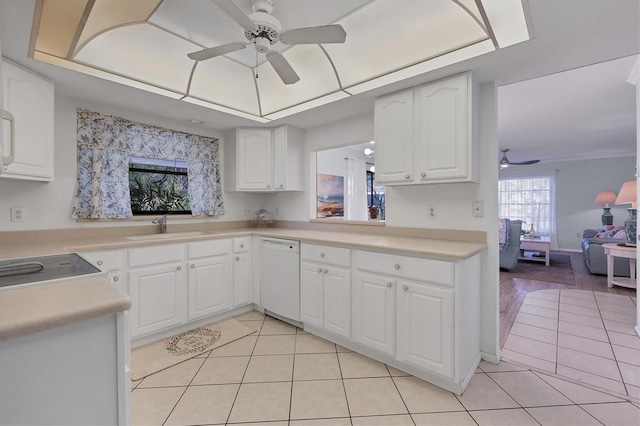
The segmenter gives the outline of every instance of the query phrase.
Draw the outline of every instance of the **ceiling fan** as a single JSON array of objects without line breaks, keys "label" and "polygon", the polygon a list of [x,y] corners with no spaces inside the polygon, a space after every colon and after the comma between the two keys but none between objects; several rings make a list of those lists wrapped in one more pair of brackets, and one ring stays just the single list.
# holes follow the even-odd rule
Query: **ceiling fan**
[{"label": "ceiling fan", "polygon": [[503,152],[503,156],[501,159],[499,163],[500,168],[505,168],[510,166],[511,165],[529,165],[537,163],[541,161],[537,159],[536,160],[532,160],[520,162],[512,162],[508,159],[506,153],[510,150],[508,149],[501,149],[502,154]]},{"label": "ceiling fan", "polygon": [[340,25],[329,25],[294,29],[282,31],[280,22],[270,14],[275,6],[272,0],[252,0],[251,7],[254,12],[248,15],[231,0],[212,0],[219,8],[242,27],[244,28],[244,34],[249,42],[235,42],[205,49],[188,54],[189,58],[196,61],[202,61],[246,48],[250,44],[254,44],[257,52],[265,53],[268,61],[285,84],[293,84],[300,80],[298,75],[281,53],[270,50],[270,46],[280,42],[290,45],[303,44],[344,43],[347,34]]}]

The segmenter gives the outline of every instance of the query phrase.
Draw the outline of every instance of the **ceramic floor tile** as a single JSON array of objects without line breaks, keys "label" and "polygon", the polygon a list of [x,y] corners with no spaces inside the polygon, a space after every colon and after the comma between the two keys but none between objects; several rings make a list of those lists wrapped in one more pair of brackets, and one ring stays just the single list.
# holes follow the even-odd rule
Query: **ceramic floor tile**
[{"label": "ceramic floor tile", "polygon": [[300,328],[296,328],[296,334],[311,334],[307,332]]},{"label": "ceramic floor tile", "polygon": [[599,341],[563,333],[558,333],[558,346],[571,349],[610,359],[614,359],[613,352],[609,343]]},{"label": "ceramic floor tile", "polygon": [[517,402],[523,407],[549,406],[556,405],[566,405],[572,402],[536,375],[529,371],[521,372],[487,373],[491,378]]},{"label": "ceramic floor tile", "polygon": [[308,333],[307,335],[296,335],[295,354],[304,353],[336,353],[336,345],[326,340]]},{"label": "ceramic floor tile", "polygon": [[[289,426],[351,426],[351,421],[349,417],[345,418],[318,419],[300,420],[293,420],[288,423]],[[261,426],[272,426],[272,423],[266,423]],[[243,424],[242,426],[247,426],[247,424]],[[283,425],[287,426],[287,422]]]},{"label": "ceramic floor tile", "polygon": [[241,323],[256,331],[257,334],[261,334],[260,333],[265,322],[265,321],[261,320],[257,321],[253,320],[242,320]]},{"label": "ceramic floor tile", "polygon": [[635,402],[640,405],[640,387],[631,385],[632,384],[625,384],[628,396],[636,400],[630,402]]},{"label": "ceramic floor tile", "polygon": [[520,311],[516,317],[515,322],[529,325],[547,329],[556,331],[558,328],[558,322],[557,320],[529,314]]},{"label": "ceramic floor tile", "polygon": [[254,349],[258,336],[254,335],[250,335],[237,340],[222,346],[211,351],[210,357],[242,356],[247,356],[251,355]]},{"label": "ceramic floor tile", "polygon": [[293,383],[290,419],[315,419],[320,418],[343,417],[349,416],[349,410],[348,408],[343,385],[341,380],[318,380],[314,381],[298,381]]},{"label": "ceramic floor tile", "polygon": [[252,355],[276,355],[293,354],[296,346],[296,335],[276,335],[272,336],[259,336],[254,350]]},{"label": "ceramic floor tile", "polygon": [[633,324],[625,323],[620,322],[611,320],[604,319],[603,321],[605,325],[606,330],[609,331],[619,332],[619,333],[632,335],[637,337],[634,326]]},{"label": "ceramic floor tile", "polygon": [[336,351],[340,353],[348,353],[353,352],[353,351],[349,349],[342,346],[336,344]]},{"label": "ceramic floor tile", "polygon": [[241,321],[246,320],[264,320],[265,318],[265,314],[254,310],[237,316],[233,318]]},{"label": "ceramic floor tile", "polygon": [[462,411],[464,408],[455,396],[450,392],[419,379],[414,377],[394,377],[393,380],[399,391],[402,398],[410,413],[426,413],[433,412]]},{"label": "ceramic floor tile", "polygon": [[640,367],[635,365],[627,364],[620,361],[618,364],[623,381],[630,384],[634,386],[640,386]]},{"label": "ceramic floor tile", "polygon": [[626,323],[631,325],[635,325],[637,320],[637,315],[630,315],[622,313],[605,311],[601,311],[601,315],[603,319]]},{"label": "ceramic floor tile", "polygon": [[196,385],[228,384],[241,383],[249,361],[249,356],[243,356],[241,357],[226,357],[208,358],[202,366],[194,378],[191,384]]},{"label": "ceramic floor tile", "polygon": [[194,358],[190,359],[146,377],[142,381],[137,388],[176,386],[187,386],[196,374],[198,370],[207,359],[202,358]]},{"label": "ceramic floor tile", "polygon": [[637,366],[640,366],[640,350],[616,345],[612,346],[617,361]]},{"label": "ceramic floor tile", "polygon": [[613,345],[623,346],[626,347],[638,350],[640,350],[640,338],[636,335],[631,335],[614,331],[608,331],[609,339]]},{"label": "ceramic floor tile", "polygon": [[280,382],[276,383],[249,383],[241,385],[229,418],[229,422],[248,422],[285,420],[289,419],[291,388],[291,382]]},{"label": "ceramic floor tile", "polygon": [[537,369],[552,373],[555,373],[556,369],[556,363],[548,361],[517,352],[512,351],[505,349],[502,352],[502,357],[505,361],[509,361],[520,364],[530,366]]},{"label": "ceramic floor tile", "polygon": [[566,366],[575,369],[587,372],[611,379],[621,381],[620,372],[619,372],[617,363],[613,360],[600,357],[571,349],[560,347],[558,350],[558,365]]},{"label": "ceramic floor tile", "polygon": [[360,417],[356,417],[352,418],[352,422],[353,426],[413,426],[414,424],[410,415],[398,415],[378,416]]},{"label": "ceramic floor tile", "polygon": [[539,423],[522,408],[518,408],[516,409],[488,410],[480,411],[473,411],[469,413],[475,420],[479,426],[511,426],[515,425],[522,426],[539,426]]},{"label": "ceramic floor tile", "polygon": [[438,413],[416,414],[411,414],[416,426],[476,426],[476,423],[470,415],[466,412],[450,412],[446,413]]},{"label": "ceramic floor tile", "polygon": [[555,362],[556,358],[557,346],[553,344],[546,343],[528,338],[522,337],[514,334],[510,334],[507,339],[504,346],[504,350],[512,351],[538,358],[551,362]]},{"label": "ceramic floor tile", "polygon": [[140,383],[141,383],[142,379],[133,381],[131,381],[131,390],[135,389]]},{"label": "ceramic floor tile", "polygon": [[391,378],[370,378],[366,379],[349,379],[343,381],[346,392],[349,410],[352,416],[365,416],[399,414],[406,414],[407,410],[399,393]]},{"label": "ceramic floor tile", "polygon": [[559,302],[559,291],[553,292],[555,293],[550,293],[543,291],[535,291],[527,294],[526,298],[532,298],[550,301]]},{"label": "ceramic floor tile", "polygon": [[158,388],[136,389],[131,393],[131,421],[132,425],[159,425],[163,424],[186,389],[185,387],[168,387],[164,388]]},{"label": "ceramic floor tile", "polygon": [[528,338],[539,341],[551,344],[557,344],[557,332],[550,330],[538,327],[531,326],[526,324],[514,323],[510,331],[510,335],[515,335]]},{"label": "ceramic floor tile", "polygon": [[268,422],[257,422],[235,423],[226,423],[228,424],[232,424],[246,426],[288,426],[290,422],[284,421],[272,421]]},{"label": "ceramic floor tile", "polygon": [[226,422],[234,402],[238,389],[239,385],[223,385],[191,386],[187,389],[182,397],[167,420],[165,425],[219,424]]},{"label": "ceramic floor tile", "polygon": [[591,308],[568,304],[560,304],[560,313],[565,312],[600,318],[600,314],[599,310],[595,308]]},{"label": "ceramic floor tile", "polygon": [[570,297],[566,297],[561,294],[560,301],[560,311],[563,311],[563,304],[579,306],[590,308],[597,309],[597,304],[595,299],[590,300],[586,299]]},{"label": "ceramic floor tile", "polygon": [[275,320],[277,321],[265,321],[260,333],[262,335],[281,335],[296,334],[296,327],[281,321]]},{"label": "ceramic floor tile", "polygon": [[337,354],[328,353],[326,354],[299,354],[295,356],[293,380],[317,380],[338,379],[342,378],[338,361]]},{"label": "ceramic floor tile", "polygon": [[594,292],[590,291],[582,290],[562,289],[559,296],[564,297],[582,299],[593,301],[595,298]]},{"label": "ceramic floor tile", "polygon": [[559,300],[554,301],[541,299],[527,295],[521,304],[528,305],[540,307],[549,309],[558,310]]},{"label": "ceramic floor tile", "polygon": [[575,381],[600,388],[604,390],[608,390],[622,395],[626,395],[625,387],[621,381],[609,379],[604,377],[561,365],[557,365],[557,375],[565,377],[575,380]]},{"label": "ceramic floor tile", "polygon": [[635,305],[632,299],[628,296],[608,293],[598,292],[594,292],[595,297],[598,302],[613,304],[624,306],[633,306]]},{"label": "ceramic floor tile", "polygon": [[596,404],[581,405],[582,408],[605,425],[638,425],[640,422],[640,409],[632,404],[627,402],[622,403]]},{"label": "ceramic floor tile", "polygon": [[202,353],[196,356],[195,358],[206,358],[210,355],[211,351],[207,351],[207,352]]},{"label": "ceramic floor tile", "polygon": [[388,365],[387,364],[387,368],[388,370],[390,375],[394,377],[406,377],[411,376],[411,375],[403,371],[397,369]]},{"label": "ceramic floor tile", "polygon": [[252,356],[243,379],[243,383],[272,382],[287,381],[291,381],[293,376],[293,367],[294,355],[269,355],[267,356]]},{"label": "ceramic floor tile", "polygon": [[338,357],[343,378],[356,378],[379,377],[389,377],[390,373],[389,372],[384,364],[354,352],[355,353],[342,353],[338,354]]},{"label": "ceramic floor tile", "polygon": [[612,303],[607,303],[598,301],[598,306],[600,311],[616,312],[621,313],[627,315],[636,315],[636,306],[632,303],[628,305],[623,305]]},{"label": "ceramic floor tile", "polygon": [[576,404],[598,403],[609,402],[621,402],[622,400],[608,394],[591,389],[587,387],[541,373],[533,372],[538,376]]},{"label": "ceramic floor tile", "polygon": [[484,373],[479,374],[474,374],[465,391],[458,399],[467,410],[495,409],[508,408],[515,408],[520,406],[488,376]]},{"label": "ceramic floor tile", "polygon": [[543,426],[565,426],[569,425],[592,426],[599,426],[602,424],[578,406],[574,405],[569,406],[544,407],[532,408],[528,408],[525,410]]},{"label": "ceramic floor tile", "polygon": [[526,371],[527,369],[514,364],[509,363],[505,361],[501,361],[497,364],[490,363],[484,360],[480,362],[479,367],[485,372],[494,372],[517,371]]},{"label": "ceramic floor tile", "polygon": [[558,328],[559,332],[573,335],[583,337],[588,339],[597,340],[607,343],[609,342],[608,337],[604,329],[590,327],[584,325],[560,321]]},{"label": "ceramic floor tile", "polygon": [[558,309],[555,308],[553,309],[544,308],[536,306],[523,304],[520,308],[519,312],[525,313],[551,319],[558,319]]},{"label": "ceramic floor tile", "polygon": [[600,317],[588,316],[574,313],[566,312],[560,312],[559,316],[559,320],[573,323],[580,324],[591,327],[604,329],[604,325]]}]

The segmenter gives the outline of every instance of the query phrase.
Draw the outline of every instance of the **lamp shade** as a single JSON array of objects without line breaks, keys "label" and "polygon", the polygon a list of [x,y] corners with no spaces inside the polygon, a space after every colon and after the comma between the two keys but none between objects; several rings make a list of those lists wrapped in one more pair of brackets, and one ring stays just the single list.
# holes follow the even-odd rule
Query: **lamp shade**
[{"label": "lamp shade", "polygon": [[594,201],[595,204],[603,204],[608,207],[608,204],[613,203],[616,201],[617,197],[616,193],[611,190],[605,190],[600,192],[599,192]]},{"label": "lamp shade", "polygon": [[631,208],[636,208],[637,197],[636,199],[637,184],[636,179],[632,181],[628,181],[623,184],[615,201],[615,204],[632,204]]}]

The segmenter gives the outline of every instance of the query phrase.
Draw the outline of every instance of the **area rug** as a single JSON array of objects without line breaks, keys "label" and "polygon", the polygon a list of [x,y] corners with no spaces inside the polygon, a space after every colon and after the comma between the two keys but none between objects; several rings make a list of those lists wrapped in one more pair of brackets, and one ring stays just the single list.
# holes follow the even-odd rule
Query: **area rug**
[{"label": "area rug", "polygon": [[571,257],[567,255],[552,253],[550,255],[550,265],[546,267],[544,262],[538,262],[526,260],[519,260],[514,268],[509,271],[501,271],[500,274],[510,278],[519,278],[540,281],[571,285],[575,285],[575,279],[571,264]]},{"label": "area rug", "polygon": [[197,328],[168,338],[135,348],[131,352],[131,380],[139,380],[147,376],[192,358],[201,354],[239,339],[255,332],[255,330],[230,317],[226,320],[206,326]]}]

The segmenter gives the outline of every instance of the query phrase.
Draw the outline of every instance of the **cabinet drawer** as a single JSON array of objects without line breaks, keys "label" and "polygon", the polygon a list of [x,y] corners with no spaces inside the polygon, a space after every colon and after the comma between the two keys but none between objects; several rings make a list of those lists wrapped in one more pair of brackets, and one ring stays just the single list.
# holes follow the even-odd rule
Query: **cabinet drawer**
[{"label": "cabinet drawer", "polygon": [[374,272],[386,275],[396,276],[420,281],[424,281],[446,285],[453,285],[453,263],[444,261],[385,254],[373,252],[356,251],[355,254],[356,269]]},{"label": "cabinet drawer", "polygon": [[160,264],[172,262],[178,262],[183,260],[183,245],[179,244],[170,244],[168,245],[162,245],[137,248],[128,250],[128,266],[131,268],[155,264]]},{"label": "cabinet drawer", "polygon": [[350,267],[351,263],[351,250],[346,248],[341,248],[328,246],[308,244],[303,243],[301,249],[301,258],[307,260],[341,266]]},{"label": "cabinet drawer", "polygon": [[101,251],[80,253],[80,255],[98,267],[101,271],[111,271],[118,270],[122,269],[121,264],[121,253],[118,249],[114,251]]},{"label": "cabinet drawer", "polygon": [[251,246],[251,238],[249,237],[244,237],[242,238],[237,238],[233,239],[233,252],[236,253],[248,252]]},{"label": "cabinet drawer", "polygon": [[231,253],[231,239],[221,239],[219,240],[213,240],[193,242],[187,244],[187,254],[189,259],[208,257],[229,254]]}]

